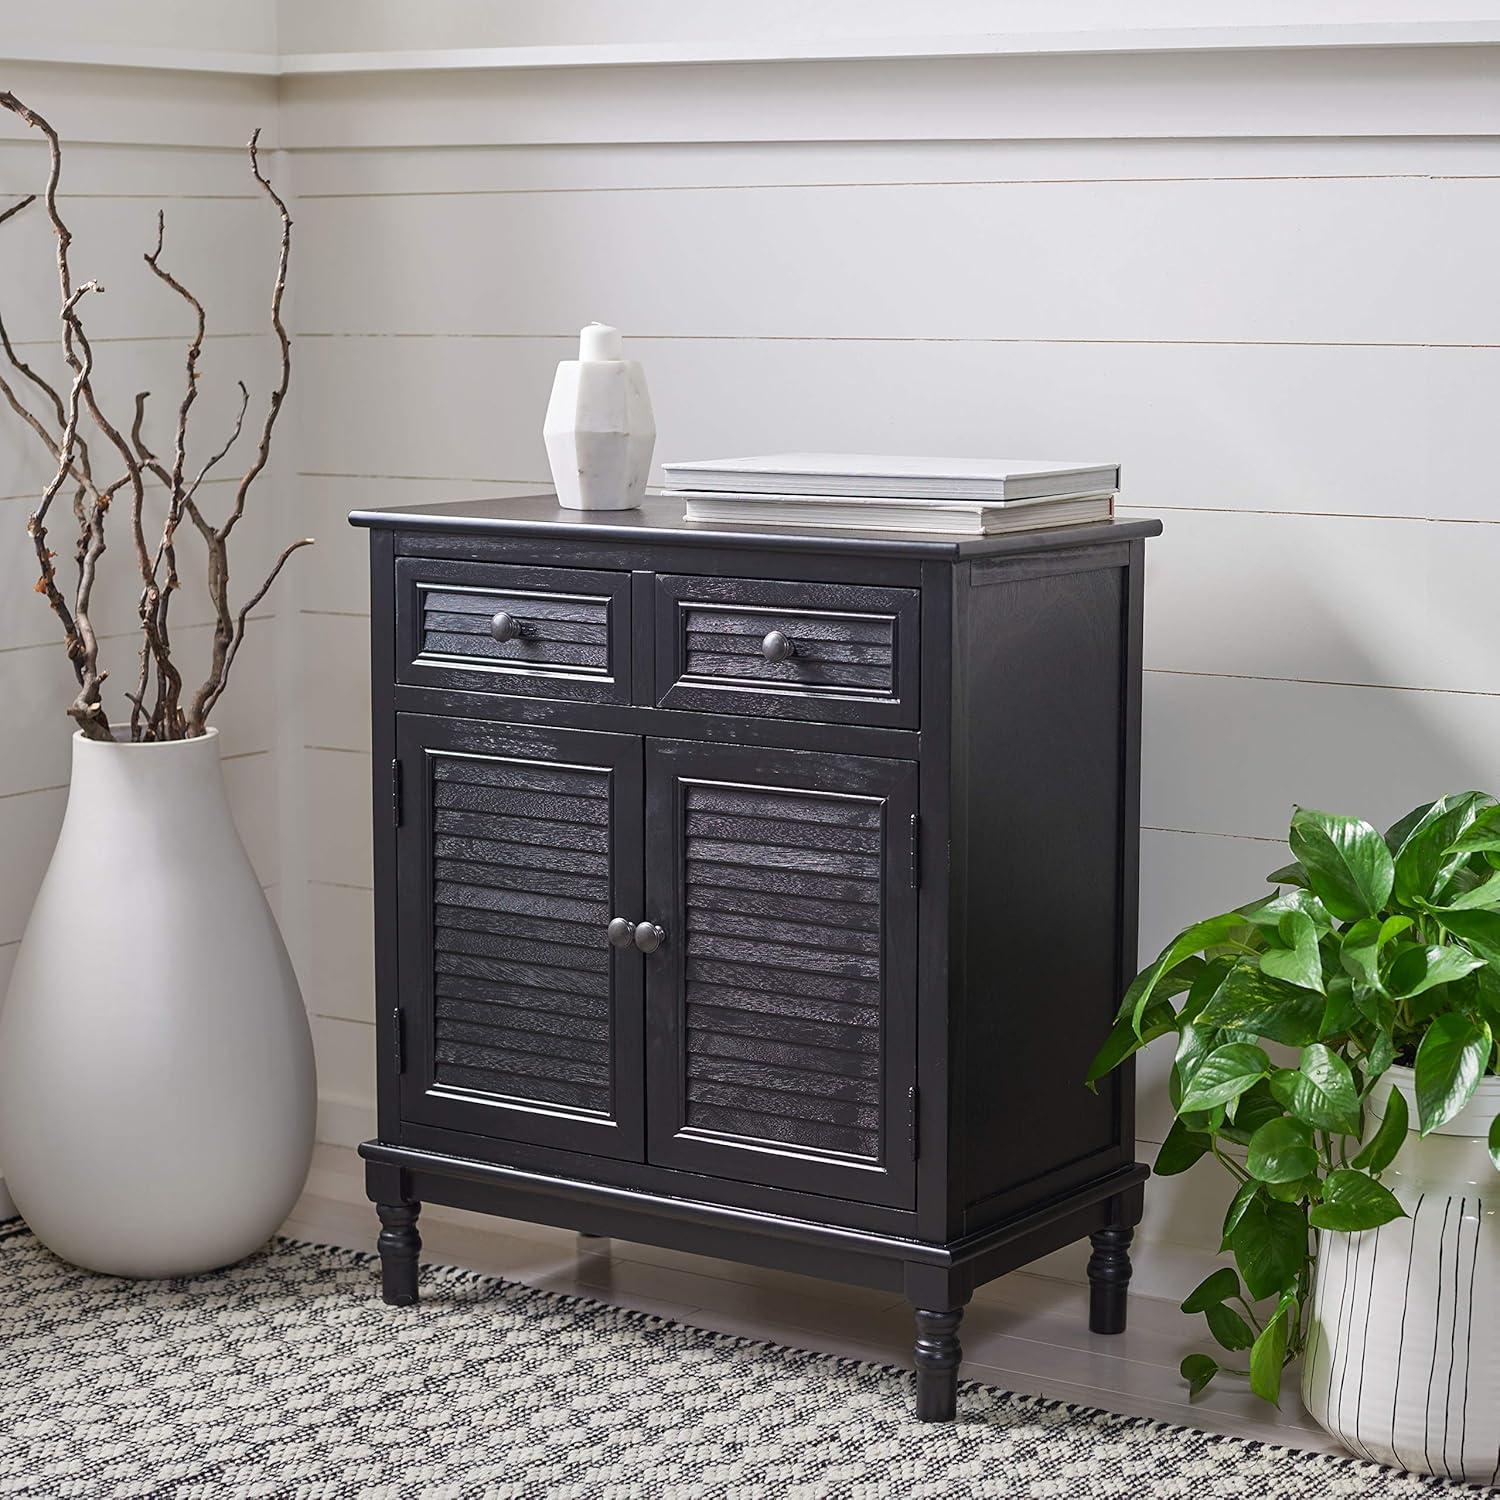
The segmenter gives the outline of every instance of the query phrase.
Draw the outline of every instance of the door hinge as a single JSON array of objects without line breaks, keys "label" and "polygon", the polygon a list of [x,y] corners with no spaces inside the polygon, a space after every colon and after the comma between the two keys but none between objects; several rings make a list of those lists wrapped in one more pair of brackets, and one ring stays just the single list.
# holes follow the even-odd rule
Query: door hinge
[{"label": "door hinge", "polygon": [[405,1029],[404,1012],[399,1006],[392,1011],[392,1042],[395,1071],[399,1075],[405,1072]]},{"label": "door hinge", "polygon": [[914,891],[921,888],[921,864],[920,819],[918,814],[912,814],[909,821],[909,874],[910,886]]},{"label": "door hinge", "polygon": [[919,1155],[918,1090],[915,1085],[908,1090],[908,1134],[909,1156],[912,1161],[917,1160]]},{"label": "door hinge", "polygon": [[402,763],[398,757],[391,762],[391,801],[393,825],[398,828],[402,825],[403,813],[403,776]]}]

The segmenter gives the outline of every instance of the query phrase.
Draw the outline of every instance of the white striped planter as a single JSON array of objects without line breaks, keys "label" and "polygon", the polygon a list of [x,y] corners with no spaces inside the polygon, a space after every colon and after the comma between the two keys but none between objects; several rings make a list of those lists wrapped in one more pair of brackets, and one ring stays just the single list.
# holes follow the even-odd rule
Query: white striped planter
[{"label": "white striped planter", "polygon": [[[1486,1076],[1471,1103],[1454,1120],[1424,1140],[1414,1131],[1382,1178],[1400,1201],[1408,1217],[1356,1235],[1320,1232],[1309,1341],[1301,1382],[1303,1402],[1314,1419],[1356,1456],[1403,1468],[1487,1484],[1500,1483],[1500,1177],[1490,1160],[1484,1136],[1500,1105],[1500,1078]],[[1406,1095],[1411,1119],[1417,1118],[1412,1070],[1396,1067],[1386,1077]],[[1386,1086],[1372,1095],[1373,1130],[1390,1090]]]}]

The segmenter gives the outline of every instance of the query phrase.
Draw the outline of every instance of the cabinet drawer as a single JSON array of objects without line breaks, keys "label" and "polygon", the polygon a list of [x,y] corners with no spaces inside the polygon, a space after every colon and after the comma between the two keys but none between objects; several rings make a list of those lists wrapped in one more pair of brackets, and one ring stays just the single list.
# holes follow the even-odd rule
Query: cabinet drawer
[{"label": "cabinet drawer", "polygon": [[710,712],[910,727],[918,724],[919,590],[814,582],[788,582],[666,574],[657,576],[656,661],[659,705]]},{"label": "cabinet drawer", "polygon": [[441,686],[511,695],[623,703],[630,701],[629,573],[411,558],[397,559],[398,681],[415,685]]}]

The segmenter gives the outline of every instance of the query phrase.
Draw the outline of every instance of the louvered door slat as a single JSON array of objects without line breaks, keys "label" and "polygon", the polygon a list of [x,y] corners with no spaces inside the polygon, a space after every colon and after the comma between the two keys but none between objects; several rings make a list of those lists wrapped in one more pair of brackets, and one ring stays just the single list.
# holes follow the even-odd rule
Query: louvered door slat
[{"label": "louvered door slat", "polygon": [[639,909],[640,741],[630,736],[434,720],[404,714],[399,721],[409,814],[399,832],[404,916],[421,919],[421,936],[401,945],[404,996],[416,1012],[406,1026],[411,1053],[403,1086],[403,1112],[414,1121],[492,1136],[639,1159],[643,1152],[639,1075],[642,1046],[639,955],[618,955],[605,940],[612,911]]},{"label": "louvered door slat", "polygon": [[914,938],[910,893],[896,888],[896,835],[913,811],[915,770],[909,763],[840,756],[654,741],[648,744],[648,910],[660,910],[675,939],[646,962],[657,1074],[650,1081],[649,1155],[653,1161],[752,1181],[893,1204],[910,1203],[913,1176],[895,1123],[910,1080],[892,1077],[890,1057],[910,1057],[911,970],[902,952]]}]

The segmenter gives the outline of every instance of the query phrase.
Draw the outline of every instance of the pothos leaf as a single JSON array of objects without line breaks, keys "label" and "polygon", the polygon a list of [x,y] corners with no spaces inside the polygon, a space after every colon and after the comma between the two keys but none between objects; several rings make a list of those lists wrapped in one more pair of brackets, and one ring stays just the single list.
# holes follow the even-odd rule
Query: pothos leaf
[{"label": "pothos leaf", "polygon": [[1454,1117],[1471,1099],[1488,1062],[1492,1041],[1489,1025],[1454,1011],[1436,1015],[1419,1045],[1415,1061],[1415,1082],[1420,1130],[1423,1137]]},{"label": "pothos leaf", "polygon": [[1230,1247],[1246,1287],[1254,1301],[1277,1294],[1293,1285],[1306,1260],[1308,1247],[1306,1211],[1297,1205],[1276,1202],[1257,1196],[1249,1199],[1230,1237]]},{"label": "pothos leaf", "polygon": [[1271,947],[1261,954],[1259,964],[1264,973],[1300,988],[1323,993],[1324,985],[1318,930],[1311,918],[1302,911],[1289,911],[1282,916],[1277,927],[1277,939],[1286,946]]},{"label": "pothos leaf", "polygon": [[1294,813],[1289,838],[1290,848],[1308,875],[1310,887],[1335,917],[1350,922],[1378,913],[1389,898],[1395,877],[1394,860],[1383,838],[1366,821],[1298,807]]},{"label": "pothos leaf", "polygon": [[1317,1229],[1351,1232],[1372,1229],[1406,1215],[1404,1210],[1389,1189],[1364,1172],[1345,1167],[1336,1169],[1324,1180],[1322,1202],[1313,1206],[1308,1216],[1309,1222]]},{"label": "pothos leaf", "polygon": [[1278,1406],[1282,1373],[1285,1362],[1289,1328],[1295,1320],[1296,1298],[1284,1293],[1275,1312],[1253,1344],[1250,1359],[1250,1385],[1255,1394]]},{"label": "pothos leaf", "polygon": [[1190,1398],[1200,1393],[1210,1383],[1220,1366],[1210,1357],[1200,1353],[1194,1353],[1184,1358],[1180,1365],[1180,1375],[1190,1386]]},{"label": "pothos leaf", "polygon": [[1384,1113],[1379,1126],[1370,1139],[1350,1161],[1352,1166],[1377,1175],[1392,1162],[1405,1142],[1409,1127],[1409,1112],[1405,1098],[1400,1089],[1391,1086],[1384,1107]]},{"label": "pothos leaf", "polygon": [[1249,1143],[1246,1166],[1253,1177],[1270,1184],[1297,1183],[1315,1171],[1318,1164],[1318,1155],[1312,1144],[1312,1127],[1299,1120],[1283,1115],[1268,1121],[1256,1130]]},{"label": "pothos leaf", "polygon": [[1204,1313],[1210,1332],[1220,1345],[1231,1351],[1241,1350],[1252,1347],[1256,1336],[1248,1324],[1234,1309],[1222,1304],[1216,1304],[1205,1309]]},{"label": "pothos leaf", "polygon": [[1252,1202],[1259,1195],[1261,1185],[1253,1179],[1243,1183],[1235,1193],[1226,1212],[1223,1228],[1220,1248],[1221,1252],[1228,1252],[1231,1248],[1231,1242],[1234,1231]]},{"label": "pothos leaf", "polygon": [[1181,1110],[1188,1111],[1211,1108],[1235,1099],[1270,1072],[1271,1064],[1265,1052],[1258,1046],[1241,1042],[1231,1042],[1215,1048],[1205,1057],[1183,1092]]},{"label": "pothos leaf", "polygon": [[1175,1119],[1158,1151],[1153,1170],[1157,1176],[1177,1175],[1191,1167],[1210,1149],[1211,1137],[1205,1133],[1193,1131],[1180,1119]]},{"label": "pothos leaf", "polygon": [[1324,1005],[1319,995],[1263,973],[1255,965],[1245,961],[1233,968],[1196,1020],[1204,1027],[1241,1030],[1298,1047],[1316,1039]]},{"label": "pothos leaf", "polygon": [[1181,1303],[1181,1312],[1196,1313],[1240,1295],[1241,1289],[1240,1279],[1232,1267],[1220,1267],[1205,1277]]},{"label": "pothos leaf", "polygon": [[1118,1014],[1122,1018],[1130,1015],[1138,1027],[1147,1004],[1166,976],[1185,959],[1226,942],[1245,928],[1244,920],[1237,912],[1223,914],[1192,925],[1182,931],[1152,964],[1138,974],[1126,992]]},{"label": "pothos leaf", "polygon": [[1273,1094],[1293,1116],[1316,1129],[1337,1131],[1351,1136],[1359,1132],[1359,1100],[1351,1071],[1343,1059],[1324,1044],[1315,1042],[1303,1049],[1298,1070],[1280,1069],[1272,1075],[1270,1085]]}]

